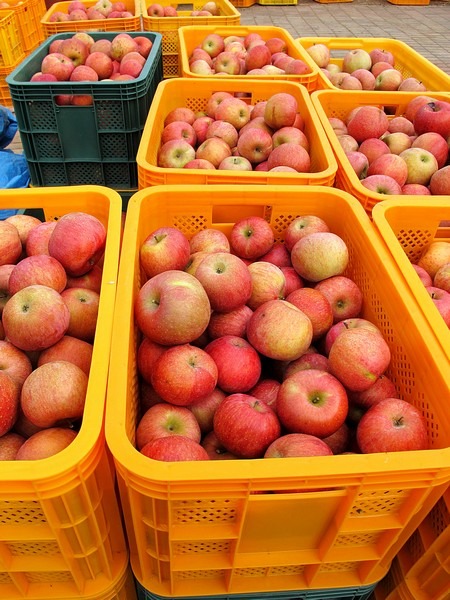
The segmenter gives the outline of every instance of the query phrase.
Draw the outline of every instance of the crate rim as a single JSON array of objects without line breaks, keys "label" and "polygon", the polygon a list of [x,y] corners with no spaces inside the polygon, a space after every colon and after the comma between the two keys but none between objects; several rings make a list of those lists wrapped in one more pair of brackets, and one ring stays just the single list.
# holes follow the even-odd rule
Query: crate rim
[{"label": "crate rim", "polygon": [[[206,482],[250,480],[259,484],[267,479],[265,459],[244,459],[224,461],[207,461],[191,462],[188,474],[182,463],[171,463],[152,460],[141,454],[132,444],[125,433],[126,407],[124,402],[120,410],[112,399],[111,390],[113,386],[109,386],[106,408],[105,430],[107,444],[114,458],[117,468],[129,482],[142,479],[175,484],[194,481],[198,483]],[[333,476],[367,473],[364,464],[370,462],[370,473],[401,473],[410,472],[423,473],[435,469],[442,471],[442,464],[450,463],[450,448],[437,448],[419,451],[420,463],[412,465],[403,459],[409,456],[410,452],[398,452],[299,458],[294,460],[280,458],[277,464],[277,479],[282,480],[295,477],[294,465],[301,464],[302,477],[307,477],[312,481],[319,479],[326,473],[330,458],[334,459]],[[302,193],[323,194],[337,197],[350,204],[358,217],[367,223],[367,233],[384,262],[391,264],[396,273],[400,272],[360,203],[352,196],[344,191],[323,186],[288,185],[277,188],[276,193],[269,185],[245,185],[243,192],[257,193],[262,199],[270,193],[272,199]],[[426,341],[445,362],[444,354],[422,313],[417,314],[415,299],[404,281],[398,280],[402,290],[402,297],[421,322],[420,329]],[[141,201],[149,195],[158,194],[162,189],[170,195],[180,193],[180,185],[166,185],[141,189],[129,199],[128,214],[138,215]],[[199,193],[227,193],[227,204],[234,205],[240,204],[240,198],[232,195],[236,186],[224,184],[214,185],[213,190],[205,189],[204,185],[183,185],[183,190]],[[121,268],[119,272],[117,305],[133,314],[127,298],[122,298],[121,290],[133,288],[133,270]],[[122,250],[122,265],[133,258],[134,249],[131,241],[136,237],[136,228],[130,226],[130,222],[136,224],[138,219],[129,219],[125,226]],[[444,469],[441,477],[434,478],[431,485],[438,487],[450,479],[450,465],[448,472]],[[112,352],[109,372],[115,374],[118,357]],[[113,341],[119,337],[117,326],[113,326]],[[131,461],[135,471],[131,475],[126,466]],[[118,320],[118,313],[116,309],[114,323]]]},{"label": "crate rim", "polygon": [[[26,460],[22,461],[3,461],[0,484],[15,482],[32,481],[38,484],[43,480],[48,481],[54,478],[54,485],[58,484],[58,477],[65,476],[74,465],[79,465],[93,461],[93,453],[98,454],[103,450],[104,440],[104,405],[102,411],[90,410],[87,416],[89,420],[89,426],[98,430],[98,436],[94,444],[89,446],[84,442],[87,435],[86,426],[82,425],[77,436],[70,445],[56,455],[35,461]],[[119,194],[114,190],[103,186],[91,185],[71,186],[64,193],[75,195],[82,192],[101,194],[109,200],[110,208],[108,218],[108,227],[120,229],[121,211],[122,202]],[[11,208],[42,208],[41,198],[43,193],[42,188],[16,188],[14,189],[0,190],[0,201],[7,198]],[[106,249],[114,250],[114,243],[117,254],[113,256],[114,252],[105,252],[106,259],[103,268],[106,276],[102,283],[102,292],[113,298],[115,297],[115,288],[117,281],[117,268],[115,264],[118,254],[120,240],[114,240],[114,235],[108,235]],[[101,341],[111,339],[112,323],[109,327],[100,328],[96,335],[96,339],[94,343],[98,347]],[[45,197],[57,200],[61,195],[61,186],[45,187]],[[92,371],[89,378],[87,395],[94,388],[97,380],[101,377],[105,377],[105,373]],[[40,468],[30,468],[33,464]]]}]

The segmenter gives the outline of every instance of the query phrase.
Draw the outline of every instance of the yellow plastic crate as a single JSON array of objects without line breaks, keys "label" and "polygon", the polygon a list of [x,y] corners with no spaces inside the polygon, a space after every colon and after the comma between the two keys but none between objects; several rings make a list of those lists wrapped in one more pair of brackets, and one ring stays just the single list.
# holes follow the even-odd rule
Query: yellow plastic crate
[{"label": "yellow plastic crate", "polygon": [[98,318],[83,420],[77,437],[67,448],[54,456],[36,461],[5,461],[1,463],[0,482],[0,598],[11,600],[29,598],[34,600],[96,598],[103,600],[123,574],[128,563],[128,553],[115,491],[111,459],[106,447],[104,432],[104,412],[121,234],[121,198],[114,190],[97,186],[64,187],[0,190],[0,205],[1,209],[43,209],[46,220],[52,220],[72,211],[88,212],[101,220],[107,229],[107,235]]},{"label": "yellow plastic crate", "polygon": [[[304,86],[284,81],[271,82],[248,79],[244,86],[242,81],[235,78],[220,79],[220,85],[212,78],[195,80],[195,84],[189,78],[175,78],[160,83],[157,89],[145,124],[136,159],[138,167],[138,189],[156,185],[167,184],[205,183],[212,184],[230,183],[247,184],[253,183],[272,184],[309,184],[333,186],[337,165],[329,144],[313,108],[308,94]],[[174,169],[157,167],[157,158],[165,117],[173,108],[187,106],[195,111],[204,110],[211,93],[220,90],[232,93],[244,91],[250,95],[246,99],[251,105],[267,99],[273,94],[280,92],[290,93],[297,99],[299,110],[305,120],[305,133],[310,142],[311,173],[266,172],[262,171],[233,171],[202,169]]]},{"label": "yellow plastic crate", "polygon": [[[395,68],[400,71],[404,78],[413,77],[417,78],[426,86],[428,91],[432,90],[441,91],[450,91],[450,76],[435,65],[403,41],[386,38],[357,38],[321,37],[300,37],[295,40],[304,50],[317,43],[325,44],[330,49],[331,55],[331,63],[336,64],[342,67],[343,57],[349,50],[362,49],[368,52],[378,48],[392,52],[395,59]],[[337,89],[320,69],[319,71],[317,89]]]},{"label": "yellow plastic crate", "polygon": [[0,9],[0,68],[6,68],[15,65],[25,57],[25,53],[22,44],[17,20],[15,12],[9,9]]},{"label": "yellow plastic crate", "polygon": [[39,2],[36,0],[24,0],[19,4],[14,0],[2,0],[6,3],[10,5],[10,9],[14,12],[19,30],[20,39],[23,52],[27,54],[36,48],[44,40],[44,34],[40,24],[41,14],[39,8]]},{"label": "yellow plastic crate", "polygon": [[398,196],[395,200],[382,202],[375,206],[372,214],[374,224],[382,237],[399,268],[406,282],[417,301],[418,306],[424,314],[449,360],[450,360],[450,330],[445,324],[417,275],[411,264],[417,261],[432,241],[450,241],[450,227],[440,225],[444,220],[450,221],[450,197],[425,196],[427,197],[408,197],[404,199]]},{"label": "yellow plastic crate", "polygon": [[[179,29],[181,67],[183,77],[197,78],[217,79],[217,75],[201,76],[192,72],[189,65],[189,58],[194,48],[198,46],[208,34],[215,33],[224,37],[231,35],[244,37],[250,33],[258,33],[265,40],[275,37],[282,39],[287,45],[287,51],[288,55],[304,61],[310,67],[310,72],[302,75],[297,74],[265,75],[251,75],[251,80],[270,81],[288,81],[302,84],[310,92],[314,91],[317,87],[320,69],[305,50],[300,46],[286,29],[280,27],[243,25],[225,27],[217,26],[187,26]],[[249,75],[234,75],[233,78],[244,82],[249,79]]]},{"label": "yellow plastic crate", "polygon": [[[338,163],[338,170],[336,174],[335,186],[356,196],[370,216],[374,206],[381,201],[386,200],[386,195],[373,192],[364,187],[354,171],[329,122],[329,117],[336,117],[344,119],[352,109],[359,106],[372,105],[380,107],[389,107],[391,117],[403,115],[409,101],[418,95],[425,95],[450,102],[450,94],[429,92],[420,94],[413,92],[372,92],[368,94],[360,91],[320,90],[311,94],[311,100],[328,138]],[[411,195],[392,196],[388,199],[403,199],[407,202]]]},{"label": "yellow plastic crate", "polygon": [[[371,585],[384,577],[394,556],[447,488],[450,477],[450,414],[445,399],[449,397],[450,365],[392,259],[360,204],[350,195],[336,189],[317,186],[158,186],[137,192],[129,202],[123,242],[115,311],[106,415],[106,438],[114,460],[130,548],[131,565],[138,582],[153,594],[170,597],[319,589]],[[189,238],[202,228],[215,227],[228,234],[237,219],[256,214],[267,219],[275,232],[275,239],[281,242],[288,223],[300,214],[314,214],[326,220],[331,230],[342,237],[349,248],[350,260],[346,273],[362,288],[364,297],[362,316],[379,326],[392,351],[392,361],[388,373],[395,383],[400,395],[419,408],[427,420],[431,449],[426,451],[271,460],[263,459],[168,463],[149,460],[134,447],[139,405],[136,354],[140,338],[133,319],[134,300],[145,280],[139,265],[139,248],[149,233],[162,225],[179,227]]]},{"label": "yellow plastic crate", "polygon": [[[155,31],[162,34],[163,70],[164,78],[182,76],[178,58],[180,51],[180,45],[178,31],[180,27],[192,25],[209,26],[222,25],[220,26],[239,25],[240,21],[240,13],[232,2],[228,0],[216,0],[216,4],[220,12],[218,16],[191,16],[192,10],[199,10],[205,5],[207,0],[195,0],[191,3],[175,2],[168,0],[162,0],[158,3],[164,6],[180,7],[177,17],[156,17],[148,14],[148,7],[153,4],[153,0],[140,0],[141,6],[143,29],[147,31]],[[170,56],[171,59],[176,57],[177,60],[164,60],[164,56]]]},{"label": "yellow plastic crate", "polygon": [[297,5],[298,1],[299,0],[258,0],[258,4],[261,5],[270,6],[291,5]]},{"label": "yellow plastic crate", "polygon": [[430,0],[386,0],[390,3],[396,5],[412,5],[417,6],[428,5],[430,4]]},{"label": "yellow plastic crate", "polygon": [[256,0],[231,0],[232,4],[237,8],[247,8],[253,6],[253,5],[258,3],[258,1]]},{"label": "yellow plastic crate", "polygon": [[10,66],[0,67],[0,104],[9,108],[13,107],[12,97],[11,96],[10,89],[6,81],[7,76],[11,74],[14,70],[22,62],[22,58],[19,58],[16,63]]},{"label": "yellow plastic crate", "polygon": [[[140,19],[139,0],[123,0],[127,11],[133,12],[133,17],[106,19],[98,19],[74,21],[51,22],[50,19],[55,12],[62,12],[67,13],[70,0],[54,3],[41,18],[41,24],[45,37],[64,32],[91,31],[101,32],[104,31],[116,32],[129,31],[139,31],[141,28]],[[96,4],[96,0],[83,0],[83,4],[88,8]]]}]

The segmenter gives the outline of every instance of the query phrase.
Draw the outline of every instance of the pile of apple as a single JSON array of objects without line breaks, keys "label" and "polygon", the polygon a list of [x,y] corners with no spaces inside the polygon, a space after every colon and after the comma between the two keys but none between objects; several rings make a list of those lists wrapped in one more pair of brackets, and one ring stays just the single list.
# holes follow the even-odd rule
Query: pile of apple
[{"label": "pile of apple", "polygon": [[263,75],[302,75],[311,73],[311,68],[306,62],[299,58],[295,58],[289,55],[287,43],[282,39],[275,37],[266,40],[257,32],[250,32],[246,36],[230,35],[225,37],[216,33],[209,33],[189,56],[189,67],[191,72],[200,75]]},{"label": "pile of apple", "polygon": [[[111,40],[104,38],[94,40],[87,32],[77,32],[65,39],[55,39],[49,45],[48,53],[41,62],[40,70],[33,74],[29,81],[36,82],[44,82],[69,81],[73,82],[120,81],[134,80],[139,77],[152,48],[152,41],[144,36],[133,37],[126,33],[119,33]],[[93,96],[84,94],[68,95],[61,94],[56,96],[55,100],[58,104],[89,105],[93,103]]]},{"label": "pile of apple", "polygon": [[[146,10],[149,17],[178,17],[179,13],[175,7],[171,5],[164,6],[158,3],[151,3]],[[200,9],[191,11],[188,15],[193,17],[200,16],[220,16],[221,13],[219,8],[214,0],[209,0]],[[186,16],[185,11],[182,16]]]},{"label": "pile of apple", "polygon": [[304,132],[305,122],[298,110],[298,103],[295,97],[287,93],[275,93],[267,100],[250,105],[242,99],[226,91],[218,91],[211,94],[206,104],[205,111],[198,114],[188,107],[181,107],[171,110],[165,118],[157,160],[158,167],[167,168],[214,169],[219,170],[309,172],[311,167],[309,140]]},{"label": "pile of apple", "polygon": [[307,52],[334,86],[340,89],[355,90],[402,91],[426,91],[425,85],[415,77],[404,77],[400,70],[395,67],[395,58],[392,52],[380,48],[376,48],[369,52],[363,49],[350,50],[344,55],[341,66],[330,61],[331,57],[330,49],[324,43],[318,43],[306,48]]},{"label": "pile of apple", "polygon": [[445,323],[450,329],[450,243],[443,241],[434,241],[425,249],[417,263],[413,263],[412,265]]},{"label": "pile of apple", "polygon": [[56,221],[43,222],[30,215],[14,215],[0,223],[0,460],[35,460],[49,457],[61,451],[74,441],[83,416],[98,312],[102,272],[101,262],[106,242],[106,232],[103,225],[95,216],[82,212],[71,212]]},{"label": "pile of apple", "polygon": [[372,105],[357,107],[349,111],[345,120],[330,116],[329,121],[352,167],[365,188],[380,194],[450,195],[450,166],[449,162],[450,126],[450,102],[439,100],[423,95],[418,95],[408,102],[404,114],[389,119],[382,108]]},{"label": "pile of apple", "polygon": [[49,22],[55,22],[74,21],[122,18],[127,18],[134,17],[133,13],[127,10],[125,3],[119,0],[112,3],[110,0],[99,0],[95,4],[88,7],[80,0],[72,0],[67,7],[67,13],[60,11],[56,11],[51,14],[49,18]]},{"label": "pile of apple", "polygon": [[295,217],[286,228],[284,243],[276,241],[269,222],[257,215],[236,221],[228,238],[222,231],[207,227],[189,239],[176,227],[161,227],[151,232],[140,246],[140,270],[147,276],[135,299],[134,317],[141,335],[137,351],[141,411],[136,428],[136,448],[145,456],[162,461],[288,457],[428,449],[427,429],[422,414],[409,402],[400,398],[393,382],[386,374],[392,355],[380,329],[372,322],[360,316],[364,295],[354,280],[344,275],[350,255],[345,241],[330,230],[326,222],[314,214]]}]

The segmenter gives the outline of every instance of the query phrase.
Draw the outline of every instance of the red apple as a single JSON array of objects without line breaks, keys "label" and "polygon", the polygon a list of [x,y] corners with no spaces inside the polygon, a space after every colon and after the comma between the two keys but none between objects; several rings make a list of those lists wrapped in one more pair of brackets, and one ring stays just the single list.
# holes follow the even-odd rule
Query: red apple
[{"label": "red apple", "polygon": [[441,100],[431,100],[418,109],[413,119],[414,129],[418,135],[432,131],[438,133],[446,139],[450,137],[450,102]]},{"label": "red apple", "polygon": [[15,267],[11,272],[8,284],[8,291],[11,296],[21,289],[30,285],[38,284],[47,286],[52,288],[61,293],[66,286],[67,280],[67,276],[65,270],[59,261],[47,255],[36,255],[27,257],[17,263]]},{"label": "red apple", "polygon": [[229,335],[245,338],[246,334],[247,323],[253,312],[250,307],[246,305],[243,305],[233,310],[225,313],[213,312],[211,315],[207,330],[208,335],[211,340],[218,338],[222,336]]},{"label": "red apple", "polygon": [[33,369],[31,362],[26,353],[18,348],[8,340],[0,340],[0,371],[8,375],[17,385],[20,390],[24,382],[32,371]]},{"label": "red apple", "polygon": [[227,236],[221,230],[212,228],[206,228],[194,234],[190,240],[190,252],[193,253],[201,251],[208,252],[230,252],[230,245]]},{"label": "red apple", "polygon": [[9,432],[16,422],[18,415],[20,392],[20,388],[18,384],[7,372],[0,370],[0,405],[1,409],[0,414],[0,437]]},{"label": "red apple", "polygon": [[61,296],[70,313],[69,326],[66,333],[70,336],[92,343],[94,339],[96,328],[100,299],[100,295],[93,290],[73,287],[65,290],[61,292]]},{"label": "red apple", "polygon": [[67,279],[66,288],[79,287],[92,290],[100,294],[101,289],[102,279],[103,272],[101,267],[96,263],[89,272],[81,276],[76,277],[68,276]]},{"label": "red apple", "polygon": [[333,454],[331,448],[322,440],[316,436],[300,433],[290,433],[281,436],[271,443],[264,454],[264,458],[280,458],[299,457],[322,456],[328,456]]},{"label": "red apple", "polygon": [[379,138],[388,128],[389,122],[386,114],[382,109],[375,106],[368,105],[360,107],[347,124],[348,134],[353,137],[354,137],[357,142],[360,143],[369,138]]},{"label": "red apple", "polygon": [[447,327],[450,327],[450,293],[440,288],[433,286],[429,286],[425,288],[438,311],[442,317]]},{"label": "red apple", "polygon": [[379,376],[371,386],[365,390],[360,392],[354,392],[350,394],[351,401],[361,407],[368,408],[387,398],[395,398],[398,394],[394,383],[388,376],[384,375]]},{"label": "red apple", "polygon": [[293,267],[281,267],[282,272],[285,277],[285,297],[287,298],[288,295],[297,289],[304,287],[304,283]]},{"label": "red apple", "polygon": [[324,348],[326,355],[328,355],[332,345],[339,334],[347,329],[358,328],[360,327],[368,329],[379,335],[382,335],[381,331],[375,324],[368,320],[363,318],[357,317],[358,318],[345,319],[334,324],[327,333],[325,339]]},{"label": "red apple", "polygon": [[22,245],[18,230],[12,223],[5,221],[0,221],[0,265],[13,264],[17,262],[22,253]]},{"label": "red apple", "polygon": [[15,460],[18,451],[21,446],[24,442],[26,438],[14,432],[10,432],[5,434],[0,437],[0,461],[9,460]]},{"label": "red apple", "polygon": [[329,372],[328,359],[326,356],[318,352],[314,349],[310,348],[301,356],[299,358],[289,362],[285,368],[283,376],[283,381],[295,373],[302,370],[313,369],[321,370]]},{"label": "red apple", "polygon": [[16,455],[16,460],[39,460],[51,457],[57,454],[66,448],[74,441],[77,436],[77,432],[69,428],[55,427],[51,427],[35,433],[26,440],[20,447]]},{"label": "red apple", "polygon": [[450,165],[447,165],[436,171],[432,176],[430,180],[429,185],[430,190],[432,195],[444,195],[442,196],[450,195]]},{"label": "red apple", "polygon": [[297,217],[291,221],[284,232],[285,238],[285,244],[288,251],[290,252],[298,240],[305,236],[315,232],[328,232],[329,230],[328,226],[323,219],[315,215],[305,215]]},{"label": "red apple", "polygon": [[205,460],[209,460],[209,457],[205,449],[198,443],[187,437],[179,435],[173,435],[160,438],[154,440],[145,445],[140,451],[143,455],[155,460],[170,462]]},{"label": "red apple", "polygon": [[188,262],[190,253],[190,248],[189,241],[183,232],[174,227],[160,227],[153,231],[146,237],[141,245],[139,253],[140,259],[140,263],[149,279],[155,275],[164,271],[173,270],[183,270]]},{"label": "red apple", "polygon": [[218,373],[217,382],[218,387],[228,393],[242,393],[247,392],[256,384],[260,377],[262,368],[260,358],[257,352],[247,340],[236,336],[226,335],[215,339],[206,345],[205,350],[214,361],[217,366]]},{"label": "red apple", "polygon": [[445,138],[441,134],[430,131],[417,136],[412,143],[412,148],[417,147],[428,150],[430,152],[434,155],[437,161],[439,170],[446,164],[449,153],[449,147]]},{"label": "red apple", "polygon": [[247,305],[253,310],[270,300],[285,298],[285,278],[283,273],[279,267],[271,263],[263,261],[256,261],[247,266],[251,281],[250,295],[247,301]]},{"label": "red apple", "polygon": [[49,362],[56,361],[67,361],[73,363],[83,370],[89,376],[92,357],[93,347],[91,343],[85,341],[65,334],[58,342],[39,353],[37,367]]},{"label": "red apple", "polygon": [[256,259],[260,257],[270,250],[274,242],[274,235],[270,225],[264,218],[257,216],[250,217],[238,220],[233,226],[230,233],[230,246],[232,252],[241,258],[252,259]]},{"label": "red apple", "polygon": [[311,322],[313,330],[313,340],[317,339],[326,334],[333,323],[333,309],[328,297],[318,289],[304,287],[294,291],[286,297],[287,301],[293,304],[299,309],[307,315]]},{"label": "red apple", "polygon": [[329,436],[322,438],[322,441],[326,443],[332,451],[333,454],[341,454],[346,451],[349,446],[352,436],[352,431],[345,421],[338,430]]},{"label": "red apple", "polygon": [[289,93],[279,92],[270,96],[266,103],[264,110],[264,118],[267,123],[272,129],[276,130],[286,126],[293,126],[298,110],[298,104],[296,98]]},{"label": "red apple", "polygon": [[187,408],[163,402],[154,405],[147,410],[140,419],[137,425],[136,432],[136,446],[140,451],[147,443],[159,438],[174,435],[180,435],[188,437],[197,442],[200,442],[201,434],[199,425],[193,413]]},{"label": "red apple", "polygon": [[232,453],[227,451],[225,447],[220,443],[214,431],[210,431],[210,432],[206,434],[201,443],[202,446],[206,451],[208,455],[211,460],[234,460],[239,458]]},{"label": "red apple", "polygon": [[358,285],[351,279],[342,275],[336,275],[328,278],[319,282],[315,285],[315,289],[320,291],[325,297],[331,305],[333,316],[333,321],[335,322],[358,317],[362,309],[363,297],[362,291]]}]

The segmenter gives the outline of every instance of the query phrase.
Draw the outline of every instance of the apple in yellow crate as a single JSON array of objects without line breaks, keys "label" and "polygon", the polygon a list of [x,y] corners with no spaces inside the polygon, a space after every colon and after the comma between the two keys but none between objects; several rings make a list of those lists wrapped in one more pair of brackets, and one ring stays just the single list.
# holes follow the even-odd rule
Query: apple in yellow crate
[{"label": "apple in yellow crate", "polygon": [[69,428],[57,427],[44,429],[35,433],[26,440],[20,447],[16,455],[16,460],[41,460],[56,455],[71,444],[77,436],[77,432]]},{"label": "apple in yellow crate", "polygon": [[0,356],[1,372],[7,374],[20,389],[24,382],[33,369],[31,362],[26,353],[15,346],[10,341],[4,340],[0,340]]},{"label": "apple in yellow crate", "polygon": [[0,417],[0,436],[2,436],[11,430],[17,418],[19,405],[20,389],[18,384],[4,371],[0,371],[0,404],[1,408]]},{"label": "apple in yellow crate", "polygon": [[181,406],[177,406],[170,403],[162,402],[149,408],[139,420],[136,431],[136,445],[138,449],[142,449],[149,442],[159,438],[174,435],[182,435],[200,443],[201,433],[200,427],[192,411],[185,407]]},{"label": "apple in yellow crate", "polygon": [[154,440],[145,445],[141,450],[142,454],[152,459],[168,462],[190,461],[205,460],[209,460],[209,456],[205,449],[200,444],[189,438],[181,435],[175,435],[159,438]]},{"label": "apple in yellow crate", "polygon": [[11,296],[25,287],[36,284],[43,285],[50,287],[61,293],[67,285],[67,276],[64,268],[59,261],[52,257],[47,255],[32,255],[23,259],[16,264],[10,275],[8,285],[8,291]]},{"label": "apple in yellow crate", "polygon": [[12,264],[17,262],[22,253],[22,245],[18,230],[13,224],[5,221],[0,221],[0,265]]},{"label": "apple in yellow crate", "polygon": [[0,461],[7,460],[15,460],[18,451],[21,446],[24,442],[26,438],[14,432],[10,432],[0,437]]}]

